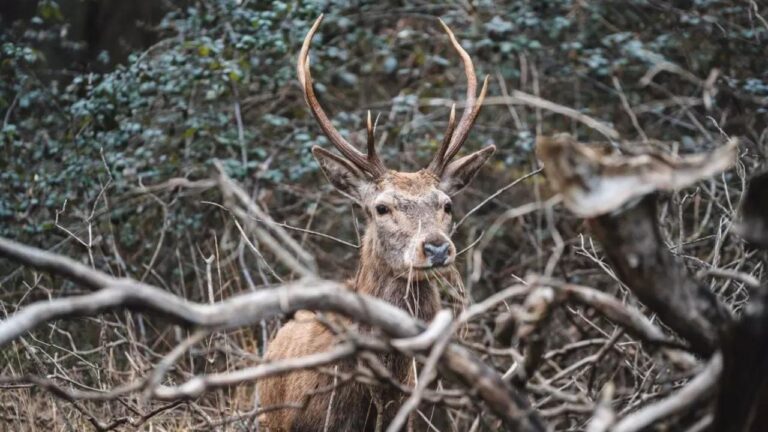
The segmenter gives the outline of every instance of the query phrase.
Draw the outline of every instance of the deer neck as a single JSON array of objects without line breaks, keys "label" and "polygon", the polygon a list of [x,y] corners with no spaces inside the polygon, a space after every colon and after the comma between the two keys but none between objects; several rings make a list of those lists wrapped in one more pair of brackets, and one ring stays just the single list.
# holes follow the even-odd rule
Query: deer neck
[{"label": "deer neck", "polygon": [[382,299],[408,312],[413,316],[426,322],[430,322],[440,307],[440,302],[436,278],[422,279],[418,280],[406,274],[394,272],[376,253],[372,236],[366,235],[363,239],[361,259],[355,278],[355,291]]}]

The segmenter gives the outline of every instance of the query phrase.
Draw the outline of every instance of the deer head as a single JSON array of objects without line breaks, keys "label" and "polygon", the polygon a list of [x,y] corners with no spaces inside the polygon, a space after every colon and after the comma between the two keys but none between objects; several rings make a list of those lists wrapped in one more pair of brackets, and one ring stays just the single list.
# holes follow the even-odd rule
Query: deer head
[{"label": "deer head", "polygon": [[324,133],[342,157],[315,145],[312,151],[326,177],[339,191],[352,198],[364,209],[368,223],[363,243],[363,261],[372,260],[378,269],[399,277],[419,279],[428,271],[439,271],[453,265],[457,251],[450,238],[452,205],[451,198],[469,184],[483,164],[496,151],[493,145],[453,161],[465,141],[479,112],[487,90],[488,78],[484,82],[478,98],[477,93],[477,80],[471,58],[458,42],[452,32],[442,20],[440,22],[463,62],[468,84],[466,107],[457,125],[454,105],[451,110],[447,130],[439,150],[427,167],[416,172],[400,172],[387,169],[377,154],[375,146],[375,126],[368,111],[367,126],[367,154],[362,153],[341,136],[320,105],[314,91],[308,58],[311,41],[322,20],[322,14],[315,22],[305,38],[299,57],[297,71],[306,101]]}]

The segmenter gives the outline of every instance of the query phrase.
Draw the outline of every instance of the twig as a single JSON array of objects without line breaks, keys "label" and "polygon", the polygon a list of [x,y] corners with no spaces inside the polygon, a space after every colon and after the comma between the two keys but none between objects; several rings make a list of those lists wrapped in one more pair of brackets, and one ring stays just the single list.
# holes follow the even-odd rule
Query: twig
[{"label": "twig", "polygon": [[[514,89],[511,96],[503,97],[505,96],[486,97],[482,105],[525,105],[539,108],[566,116],[580,122],[586,126],[595,130],[612,140],[618,140],[620,136],[619,132],[607,123],[595,119],[572,108],[526,93]],[[450,107],[454,102],[448,99],[431,98],[421,102],[425,105],[432,106],[438,105]],[[457,104],[457,108],[462,107],[461,104]]]},{"label": "twig", "polygon": [[539,168],[519,178],[499,189],[468,212],[453,226],[452,233],[454,233],[458,227],[462,225],[468,217],[475,213],[479,209],[494,199],[502,193],[518,184],[523,181],[527,180],[529,178],[542,172],[543,168]]},{"label": "twig", "polygon": [[[434,341],[432,348],[421,372],[416,386],[413,392],[409,397],[402,405],[394,418],[387,428],[387,432],[398,432],[405,423],[410,413],[417,408],[428,385],[436,378],[437,374],[436,370],[439,359],[443,354],[450,340],[453,328],[451,325],[452,317],[452,313],[448,310],[443,310],[435,317],[435,321],[440,318],[439,324],[431,327],[431,329],[435,329],[433,334],[429,335]],[[409,346],[418,346],[415,343]]]}]

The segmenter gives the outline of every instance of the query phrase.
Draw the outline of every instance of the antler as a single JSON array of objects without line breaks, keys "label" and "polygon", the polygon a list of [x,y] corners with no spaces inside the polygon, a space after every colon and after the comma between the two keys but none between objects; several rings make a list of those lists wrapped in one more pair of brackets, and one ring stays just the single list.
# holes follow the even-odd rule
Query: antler
[{"label": "antler", "polygon": [[467,90],[466,105],[458,125],[455,127],[455,104],[451,110],[451,115],[446,133],[439,150],[427,168],[439,177],[447,165],[458,152],[465,141],[478,115],[487,91],[488,79],[486,75],[479,97],[476,96],[477,86],[477,80],[472,60],[468,53],[463,49],[450,29],[441,18],[440,23],[449,37],[454,48],[462,59],[467,79]]},{"label": "antler", "polygon": [[370,111],[368,115],[367,123],[368,131],[368,154],[365,155],[344,139],[333,125],[321,106],[315,94],[309,64],[309,51],[312,39],[323,19],[322,13],[316,20],[305,38],[299,56],[297,70],[298,77],[304,91],[305,100],[324,133],[334,146],[351,162],[356,166],[376,179],[385,174],[387,170],[376,153],[373,136],[376,127],[371,124]]}]

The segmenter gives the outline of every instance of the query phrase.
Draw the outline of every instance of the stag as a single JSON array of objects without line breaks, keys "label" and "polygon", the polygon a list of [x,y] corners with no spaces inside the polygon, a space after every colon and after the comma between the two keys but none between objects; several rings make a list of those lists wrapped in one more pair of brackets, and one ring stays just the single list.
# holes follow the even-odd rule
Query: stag
[{"label": "stag", "polygon": [[[452,197],[468,185],[483,164],[496,151],[493,145],[455,160],[477,117],[487,90],[487,76],[478,97],[476,76],[471,58],[444,22],[439,21],[462,60],[467,80],[466,108],[456,124],[455,104],[451,109],[447,130],[440,147],[427,167],[416,172],[401,172],[387,169],[377,154],[375,146],[375,127],[368,112],[367,122],[367,154],[364,154],[342,137],[322,108],[315,94],[308,60],[311,41],[322,20],[321,14],[306,35],[298,59],[297,72],[306,102],[323,132],[342,156],[316,146],[311,149],[323,173],[335,188],[355,201],[365,211],[366,227],[362,242],[360,263],[355,276],[347,282],[349,289],[385,300],[408,311],[420,320],[431,321],[440,307],[438,288],[440,284],[461,282],[455,267],[456,249],[451,239]],[[387,391],[375,390],[375,396],[365,385],[353,383],[331,389],[334,377],[306,369],[266,380],[259,384],[260,401],[263,407],[295,405],[303,406],[269,411],[259,418],[271,431],[318,431],[328,424],[328,430],[343,431],[371,430],[377,421],[388,423],[396,412],[400,402],[397,390]],[[301,312],[280,329],[269,347],[266,357],[270,362],[329,350],[338,340],[333,332],[310,312]],[[392,355],[379,358],[392,377],[402,383],[410,382],[410,361],[404,356]],[[336,364],[337,372],[351,372],[356,365],[353,360]]]}]

